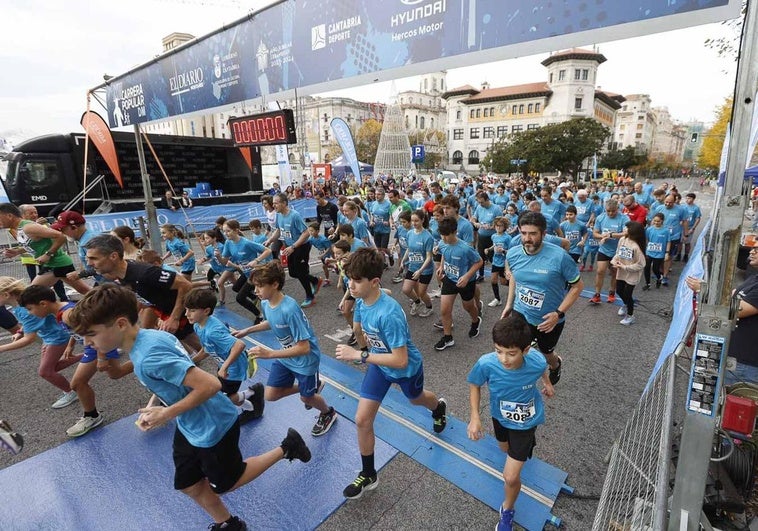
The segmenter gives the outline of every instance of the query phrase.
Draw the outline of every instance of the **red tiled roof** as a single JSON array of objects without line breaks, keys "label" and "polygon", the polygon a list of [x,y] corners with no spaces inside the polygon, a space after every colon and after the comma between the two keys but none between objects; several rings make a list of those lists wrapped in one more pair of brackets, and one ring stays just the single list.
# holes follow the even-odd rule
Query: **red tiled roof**
[{"label": "red tiled roof", "polygon": [[462,103],[471,104],[489,101],[506,100],[530,96],[542,95],[546,96],[552,94],[552,91],[546,82],[537,82],[511,86],[491,88],[483,90],[472,96],[462,101]]},{"label": "red tiled roof", "polygon": [[463,86],[451,89],[443,93],[442,96],[443,98],[447,98],[451,96],[464,94],[468,93],[471,94],[475,94],[480,91],[472,86],[467,84]]}]

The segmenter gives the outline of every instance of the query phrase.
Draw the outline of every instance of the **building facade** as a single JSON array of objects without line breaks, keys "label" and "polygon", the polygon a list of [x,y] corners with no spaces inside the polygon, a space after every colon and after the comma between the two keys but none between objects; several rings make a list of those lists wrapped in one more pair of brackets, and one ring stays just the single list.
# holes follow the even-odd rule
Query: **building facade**
[{"label": "building facade", "polygon": [[598,66],[607,60],[603,55],[595,51],[575,48],[550,55],[541,64],[547,68],[546,81],[492,88],[485,81],[479,89],[469,85],[448,90],[443,96],[447,103],[448,145],[448,160],[450,169],[475,173],[479,171],[479,163],[496,141],[510,134],[576,118],[586,117],[594,119],[613,130],[617,112],[624,100],[623,96],[605,91],[596,86]]},{"label": "building facade", "polygon": [[634,147],[639,154],[651,154],[653,150],[653,144],[656,134],[657,120],[651,104],[651,97],[646,94],[633,94],[626,96],[626,100],[617,114],[617,120],[614,135],[615,146],[620,150],[630,146]]}]

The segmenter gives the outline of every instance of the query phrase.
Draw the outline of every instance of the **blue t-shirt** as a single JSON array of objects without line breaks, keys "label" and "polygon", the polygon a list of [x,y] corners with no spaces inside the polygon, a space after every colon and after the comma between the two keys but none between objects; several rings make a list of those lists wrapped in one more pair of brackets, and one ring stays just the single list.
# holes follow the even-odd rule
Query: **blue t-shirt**
[{"label": "blue t-shirt", "polygon": [[225,266],[221,264],[218,260],[215,255],[215,250],[217,249],[223,253],[224,244],[217,241],[215,245],[209,245],[205,247],[205,254],[208,259],[208,262],[211,268],[214,271],[218,273],[222,273],[225,271],[233,270],[232,267]]},{"label": "blue t-shirt", "polygon": [[493,251],[492,266],[504,267],[505,263],[505,257],[510,245],[511,238],[507,233],[499,234],[495,233],[492,237]]},{"label": "blue t-shirt", "polygon": [[[193,390],[183,384],[187,373],[192,368],[198,370],[177,338],[164,331],[140,329],[129,354],[134,367],[134,373],[140,383],[160,398],[163,403],[170,406],[185,398]],[[224,394],[218,392],[207,400],[177,417],[177,427],[193,447],[207,448],[216,445],[232,427],[238,418],[237,408]]]},{"label": "blue t-shirt", "polygon": [[312,244],[315,248],[322,251],[330,249],[333,242],[329,239],[323,235],[320,234],[315,237],[309,237],[308,242]]},{"label": "blue t-shirt", "polygon": [[404,250],[408,247],[407,237],[409,230],[404,227],[399,223],[396,228],[395,237],[396,240],[401,249]]},{"label": "blue t-shirt", "polygon": [[585,224],[578,222],[571,223],[568,221],[564,221],[560,226],[565,239],[569,240],[570,244],[569,254],[581,254],[582,250],[580,246],[578,245],[582,238],[587,233],[587,229]]},{"label": "blue t-shirt", "polygon": [[267,249],[263,246],[253,242],[242,236],[237,242],[227,239],[224,244],[222,252],[222,256],[226,258],[243,269],[244,273],[247,277],[251,269],[246,265],[251,261],[255,259]]},{"label": "blue t-shirt", "polygon": [[575,199],[574,203],[573,203],[577,210],[576,220],[586,225],[590,218],[593,212],[593,203],[590,199],[586,199],[583,203],[577,199]]},{"label": "blue t-shirt", "polygon": [[[455,244],[449,244],[441,243],[439,249],[443,259],[443,270],[446,277],[456,284],[461,276],[465,275],[473,265],[481,259],[477,251],[472,247],[459,239]],[[475,282],[475,278],[473,275],[469,282]]]},{"label": "blue t-shirt", "polygon": [[[594,231],[601,234],[608,233],[622,233],[625,226],[630,220],[627,215],[617,212],[615,217],[611,218],[605,213],[598,216],[595,222]],[[618,244],[619,238],[608,238],[599,248],[599,252],[610,257],[614,257]]]},{"label": "blue t-shirt", "polygon": [[457,221],[457,232],[456,234],[459,240],[461,240],[471,246],[473,245],[474,239],[474,233],[473,226],[470,221],[460,216]]},{"label": "blue t-shirt", "polygon": [[596,252],[599,248],[599,240],[595,239],[593,235],[593,230],[588,228],[588,237],[585,244],[584,251],[585,254],[589,252]]},{"label": "blue t-shirt", "polygon": [[670,235],[672,241],[680,240],[683,232],[682,221],[686,221],[688,217],[688,214],[682,206],[675,204],[671,208],[667,208],[664,204],[656,208],[656,213],[662,213],[664,216],[664,222],[663,226],[669,229]]},{"label": "blue t-shirt", "polygon": [[[211,315],[208,318],[204,326],[201,327],[199,323],[194,323],[193,327],[195,332],[198,336],[205,352],[217,363],[220,368],[229,356],[231,351],[238,339],[234,338],[227,327],[215,316]],[[228,367],[226,380],[243,381],[247,378],[247,370],[248,360],[244,349],[234,363]]]},{"label": "blue t-shirt", "polygon": [[648,208],[647,218],[646,218],[648,223],[651,223],[653,217],[659,207],[663,207],[663,203],[656,200],[657,201],[653,201],[649,209]]},{"label": "blue t-shirt", "polygon": [[[434,246],[434,241],[429,231],[423,229],[418,234],[414,229],[407,232],[408,255],[408,270],[414,273],[421,267],[426,259],[428,253],[432,253]],[[431,259],[428,265],[422,272],[424,275],[433,273],[434,269],[434,263]]]},{"label": "blue t-shirt", "polygon": [[422,364],[421,353],[412,341],[406,316],[398,302],[393,298],[382,291],[377,301],[371,305],[367,305],[363,299],[357,299],[354,310],[353,321],[360,325],[367,338],[367,345],[371,354],[390,354],[393,348],[407,347],[408,363],[405,368],[394,368],[381,365],[375,365],[388,377],[397,379],[410,377],[417,373]]},{"label": "blue t-shirt", "polygon": [[351,253],[356,251],[356,250],[364,247],[368,247],[368,245],[362,240],[354,238],[352,243],[351,244],[350,251]]},{"label": "blue t-shirt", "polygon": [[544,354],[531,347],[523,358],[523,364],[517,369],[506,369],[499,361],[495,352],[483,355],[472,368],[467,378],[467,382],[480,387],[487,383],[489,389],[491,415],[505,428],[517,430],[528,430],[544,423],[544,407],[540,391],[537,386],[537,381],[543,377],[547,364]]},{"label": "blue t-shirt", "polygon": [[481,205],[477,205],[473,213],[473,215],[481,225],[485,225],[488,227],[480,226],[478,231],[480,236],[490,236],[495,233],[493,225],[494,218],[502,216],[503,210],[498,204],[491,203],[490,207],[486,208]]},{"label": "blue t-shirt", "polygon": [[664,227],[657,228],[652,226],[645,229],[647,243],[646,250],[646,255],[651,258],[663,259],[665,256],[668,244],[670,240],[670,233],[668,229]]},{"label": "blue t-shirt", "polygon": [[390,201],[385,198],[385,200],[381,202],[377,201],[372,202],[369,208],[369,212],[371,216],[371,219],[374,223],[373,229],[375,234],[388,234],[390,231],[390,208],[391,204]]},{"label": "blue t-shirt", "polygon": [[276,227],[280,232],[280,237],[284,242],[286,246],[292,246],[307,229],[307,228],[300,214],[291,207],[286,215],[279,213],[276,214]]},{"label": "blue t-shirt", "polygon": [[642,193],[635,192],[632,194],[638,204],[648,207],[652,200],[650,195],[643,191]]},{"label": "blue t-shirt", "polygon": [[290,348],[300,341],[307,340],[310,346],[309,352],[301,356],[282,358],[278,358],[279,362],[291,371],[298,374],[309,376],[318,373],[321,353],[315,333],[301,307],[292,297],[285,295],[282,301],[275,307],[271,306],[270,302],[266,300],[261,302],[261,308],[266,320],[284,350]]},{"label": "blue t-shirt", "polygon": [[547,218],[552,217],[555,221],[559,223],[563,220],[565,213],[566,206],[561,202],[557,200],[553,199],[548,203],[544,202],[541,198],[539,201],[541,205],[541,213]]},{"label": "blue t-shirt", "polygon": [[499,206],[504,210],[509,202],[510,202],[510,198],[508,194],[503,193],[502,195],[497,193],[491,196],[491,198],[493,203]]},{"label": "blue t-shirt", "polygon": [[432,218],[429,222],[429,231],[434,241],[434,246],[438,246],[441,240],[441,236],[439,232],[439,224],[436,218]]},{"label": "blue t-shirt", "polygon": [[33,315],[25,308],[21,306],[15,306],[10,309],[19,322],[24,333],[36,333],[45,345],[61,345],[69,342],[70,337],[70,333],[58,324],[54,315],[48,315],[44,318],[40,318]]},{"label": "blue t-shirt", "polygon": [[367,223],[361,218],[356,216],[354,220],[348,223],[353,227],[355,238],[360,240],[369,241],[369,232]]},{"label": "blue t-shirt", "polygon": [[685,210],[687,216],[688,228],[692,228],[697,220],[701,218],[702,216],[700,207],[696,204],[689,205],[685,203],[685,204],[680,206]]},{"label": "blue t-shirt", "polygon": [[[176,237],[166,241],[166,248],[171,254],[176,261],[181,260],[190,250],[190,245],[184,240]],[[194,256],[182,263],[181,268],[182,272],[190,271],[194,271],[195,267],[195,260]]]},{"label": "blue t-shirt", "polygon": [[516,281],[516,292],[514,304],[514,310],[522,314],[530,324],[535,325],[542,323],[544,315],[556,311],[565,297],[567,283],[572,284],[579,280],[580,274],[577,263],[560,247],[544,241],[541,249],[534,255],[528,255],[522,246],[511,248],[506,255],[506,261],[512,274],[511,282]]}]

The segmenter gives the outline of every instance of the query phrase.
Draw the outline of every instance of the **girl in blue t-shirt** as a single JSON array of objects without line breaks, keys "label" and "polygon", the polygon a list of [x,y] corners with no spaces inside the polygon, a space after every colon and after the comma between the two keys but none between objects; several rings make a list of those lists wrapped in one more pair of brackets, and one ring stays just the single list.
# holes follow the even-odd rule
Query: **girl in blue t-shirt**
[{"label": "girl in blue t-shirt", "polygon": [[315,222],[308,225],[309,237],[307,241],[315,248],[318,250],[319,254],[318,256],[322,263],[323,274],[323,281],[322,286],[327,286],[331,284],[330,276],[330,269],[327,264],[327,262],[332,256],[331,247],[334,242],[325,236],[320,234],[320,228],[319,223]]},{"label": "girl in blue t-shirt", "polygon": [[59,372],[80,361],[83,355],[81,354],[66,357],[64,354],[69,344],[70,334],[57,324],[55,317],[51,315],[41,318],[32,315],[26,308],[19,306],[19,299],[26,286],[23,281],[10,277],[0,277],[0,305],[5,306],[10,304],[12,312],[20,324],[23,331],[23,336],[15,341],[0,345],[0,353],[23,348],[31,344],[39,337],[42,341],[41,357],[38,372],[41,377],[62,391],[62,393],[51,407],[55,409],[63,408],[77,401],[77,394],[72,389],[68,380]]},{"label": "girl in blue t-shirt", "polygon": [[165,224],[160,227],[160,234],[166,243],[166,253],[161,257],[164,262],[168,257],[173,256],[174,258],[172,265],[180,269],[180,274],[191,281],[196,265],[194,253],[181,230],[172,224]]},{"label": "girl in blue t-shirt", "polygon": [[506,231],[511,237],[515,236],[518,232],[518,209],[517,205],[513,203],[509,203],[506,207],[505,216],[508,221],[508,227]]},{"label": "girl in blue t-shirt", "polygon": [[[214,228],[201,233],[201,242],[204,247],[205,255],[200,261],[200,264],[209,263],[209,268],[207,274],[207,279],[212,289],[219,293],[219,305],[224,305],[226,301],[226,282],[235,282],[235,269],[230,266],[223,266],[214,253],[217,251],[222,252],[225,239],[219,228]],[[220,275],[218,281],[214,280],[216,275]]]},{"label": "girl in blue t-shirt", "polygon": [[425,210],[416,210],[411,215],[412,229],[407,232],[407,248],[401,261],[407,263],[407,269],[404,279],[402,291],[412,302],[409,314],[427,317],[433,313],[431,300],[427,292],[434,270],[433,254],[434,240],[431,234],[427,229],[428,224]]},{"label": "girl in blue t-shirt", "polygon": [[[270,235],[266,233],[262,224],[260,220],[256,219],[252,219],[248,224],[252,234],[251,234],[249,239],[254,242],[265,246],[265,243]],[[272,255],[260,261],[265,264],[273,259]]]},{"label": "girl in blue t-shirt", "polygon": [[650,289],[651,275],[651,269],[656,278],[656,288],[660,288],[662,280],[662,273],[664,260],[669,255],[671,244],[671,237],[669,229],[663,226],[665,216],[661,213],[655,213],[651,219],[651,226],[646,229],[645,234],[647,242],[646,251],[646,262],[644,270],[645,284],[642,289],[646,291]]},{"label": "girl in blue t-shirt", "polygon": [[395,234],[395,243],[391,251],[391,252],[396,254],[400,258],[398,274],[392,279],[393,284],[403,282],[404,278],[404,274],[407,265],[403,262],[402,258],[405,254],[407,249],[407,237],[408,233],[411,228],[411,212],[403,210],[398,216],[398,222]]},{"label": "girl in blue t-shirt", "polygon": [[506,217],[498,217],[492,222],[496,233],[492,235],[492,246],[485,250],[485,252],[492,255],[491,284],[494,298],[487,306],[494,307],[501,305],[500,288],[500,284],[507,285],[507,280],[505,276],[505,257],[510,245],[511,238],[507,233],[507,229],[509,222]]},{"label": "girl in blue t-shirt", "polygon": [[[596,262],[598,250],[600,245],[598,240],[594,238],[593,234],[594,224],[594,220],[590,220],[587,227],[588,229],[588,235],[584,247],[583,253],[581,258],[580,271],[585,271],[585,266],[587,271],[592,271]],[[588,259],[589,259],[589,266],[586,268]]]}]

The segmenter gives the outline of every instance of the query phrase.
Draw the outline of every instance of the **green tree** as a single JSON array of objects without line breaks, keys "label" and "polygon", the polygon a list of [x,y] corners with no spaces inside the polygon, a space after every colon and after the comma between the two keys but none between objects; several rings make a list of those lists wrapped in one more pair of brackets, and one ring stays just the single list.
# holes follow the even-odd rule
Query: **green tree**
[{"label": "green tree", "polygon": [[447,150],[447,142],[446,135],[444,131],[434,129],[425,131],[417,130],[409,134],[409,141],[411,145],[424,145],[425,149],[425,157],[421,167],[428,170],[438,168],[446,156]]},{"label": "green tree", "polygon": [[599,167],[626,171],[633,167],[641,165],[645,163],[647,159],[646,155],[642,153],[638,153],[634,146],[627,146],[620,150],[612,150],[605,153],[599,158],[598,163]]},{"label": "green tree", "polygon": [[698,166],[703,169],[707,168],[717,170],[720,165],[721,154],[726,134],[727,126],[731,118],[732,107],[733,103],[731,98],[726,98],[723,104],[715,110],[716,120],[713,126],[705,133],[697,161]]},{"label": "green tree", "polygon": [[382,124],[373,118],[366,121],[358,130],[355,136],[355,140],[356,152],[359,160],[365,162],[372,162],[375,160],[382,129]]}]

